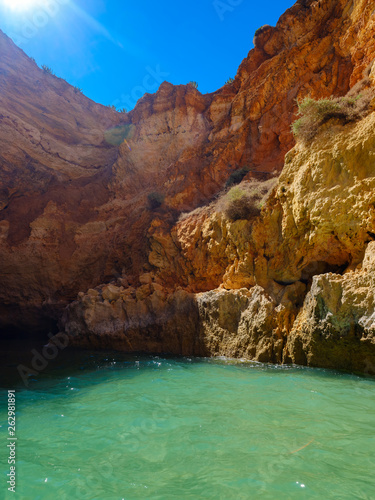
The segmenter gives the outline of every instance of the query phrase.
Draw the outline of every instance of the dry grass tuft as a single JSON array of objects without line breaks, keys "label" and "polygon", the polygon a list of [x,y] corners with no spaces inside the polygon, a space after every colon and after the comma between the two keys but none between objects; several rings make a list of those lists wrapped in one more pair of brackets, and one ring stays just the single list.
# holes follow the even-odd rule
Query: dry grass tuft
[{"label": "dry grass tuft", "polygon": [[277,184],[278,177],[274,177],[265,181],[258,181],[254,180],[248,181],[242,181],[242,183],[225,190],[217,196],[216,200],[205,206],[197,208],[191,212],[181,214],[178,220],[180,222],[193,217],[203,215],[208,216],[212,213],[216,212],[223,213],[229,220],[233,222],[237,220],[252,220],[259,216],[262,208],[265,204],[271,192]]},{"label": "dry grass tuft", "polygon": [[223,212],[230,221],[243,220],[252,220],[259,216],[261,212],[261,210],[274,186],[276,185],[277,179],[273,178],[266,181],[244,181],[239,185],[232,188],[221,196],[216,203],[215,209],[219,212]]},{"label": "dry grass tuft", "polygon": [[362,119],[371,112],[371,102],[375,96],[375,92],[373,88],[368,88],[370,80],[366,77],[356,84],[344,97],[321,99],[317,100],[307,97],[298,102],[298,113],[301,117],[295,121],[292,126],[293,133],[296,139],[305,142],[309,142],[314,138],[318,131],[320,126],[333,118],[341,119],[344,124]]}]

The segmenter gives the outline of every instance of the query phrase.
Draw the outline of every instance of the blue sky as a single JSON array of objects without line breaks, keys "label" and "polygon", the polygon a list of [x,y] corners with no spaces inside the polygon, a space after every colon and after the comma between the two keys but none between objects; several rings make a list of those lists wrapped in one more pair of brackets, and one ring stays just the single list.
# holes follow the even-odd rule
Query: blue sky
[{"label": "blue sky", "polygon": [[6,33],[30,56],[40,65],[44,64],[52,68],[56,75],[81,88],[89,98],[106,105],[112,104],[130,109],[144,92],[154,92],[163,80],[178,84],[196,81],[202,93],[212,92],[221,87],[229,77],[234,77],[241,62],[253,45],[252,41],[255,30],[263,24],[275,24],[282,13],[293,4],[294,0],[261,1],[243,0],[191,0],[185,3],[174,0],[139,0],[130,2],[123,0],[0,0],[0,28]]}]

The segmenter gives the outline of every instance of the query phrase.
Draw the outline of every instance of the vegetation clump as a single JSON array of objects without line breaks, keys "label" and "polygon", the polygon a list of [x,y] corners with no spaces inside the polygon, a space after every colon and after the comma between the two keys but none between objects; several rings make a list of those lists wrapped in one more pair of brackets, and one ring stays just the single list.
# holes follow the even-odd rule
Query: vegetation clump
[{"label": "vegetation clump", "polygon": [[158,208],[163,204],[164,200],[164,195],[158,192],[153,192],[148,195],[148,199],[149,207],[151,210],[154,210]]},{"label": "vegetation clump", "polygon": [[225,190],[213,201],[208,205],[199,207],[188,213],[182,213],[179,218],[179,223],[194,216],[201,217],[207,217],[216,212],[224,214],[226,218],[233,222],[239,220],[247,220],[251,221],[260,215],[262,210],[275,187],[277,183],[277,177],[273,177],[262,181],[258,180],[244,181],[239,186],[232,186],[229,190]]},{"label": "vegetation clump", "polygon": [[300,101],[297,101],[299,118],[292,124],[292,130],[296,139],[305,142],[309,142],[314,138],[318,131],[319,127],[331,119],[336,118],[341,120],[345,123],[356,121],[366,116],[371,110],[370,104],[374,96],[374,89],[365,89],[355,96],[354,88],[346,96],[342,97],[315,100],[310,97],[306,97]]},{"label": "vegetation clump", "polygon": [[111,109],[120,113],[126,113],[129,111],[124,107],[125,108],[116,109],[118,108],[114,105],[108,105],[107,107]]},{"label": "vegetation clump", "polygon": [[192,85],[194,88],[198,89],[198,83],[195,81],[192,81],[188,82],[188,85]]},{"label": "vegetation clump", "polygon": [[74,88],[74,92],[77,94],[82,94],[83,92],[81,88],[75,86]]},{"label": "vegetation clump", "polygon": [[266,181],[245,181],[239,186],[234,186],[222,195],[216,203],[216,210],[223,212],[228,219],[233,222],[239,220],[252,220],[259,216],[262,208],[266,202],[272,190],[275,186],[277,182],[277,179],[273,178]]},{"label": "vegetation clump", "polygon": [[227,204],[224,212],[227,218],[232,221],[241,220],[250,220],[255,218],[260,215],[261,209],[258,196],[251,196],[249,195],[238,187],[234,187],[229,191],[228,196]]},{"label": "vegetation clump", "polygon": [[235,79],[231,77],[229,78],[228,79],[225,83],[226,84],[232,84],[235,80]]}]

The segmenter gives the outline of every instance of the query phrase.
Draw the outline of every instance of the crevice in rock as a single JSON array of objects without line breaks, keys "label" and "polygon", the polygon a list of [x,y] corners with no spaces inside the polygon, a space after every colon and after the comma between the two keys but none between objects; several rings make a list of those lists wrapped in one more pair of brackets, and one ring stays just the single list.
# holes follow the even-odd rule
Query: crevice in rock
[{"label": "crevice in rock", "polygon": [[303,268],[300,281],[306,285],[310,285],[313,277],[317,275],[329,273],[340,274],[341,276],[347,267],[350,263],[346,262],[342,265],[333,265],[328,263],[324,261],[313,261]]},{"label": "crevice in rock", "polygon": [[297,282],[298,281],[303,281],[301,280],[294,280],[290,281],[286,280],[287,281],[279,280],[274,280],[275,282],[276,283],[282,286],[288,286],[293,284]]}]

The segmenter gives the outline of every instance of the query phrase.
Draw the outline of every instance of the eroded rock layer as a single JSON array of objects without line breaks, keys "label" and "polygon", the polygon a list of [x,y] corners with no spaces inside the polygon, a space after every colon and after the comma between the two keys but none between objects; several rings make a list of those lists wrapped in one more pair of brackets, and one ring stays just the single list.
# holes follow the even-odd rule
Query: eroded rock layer
[{"label": "eroded rock layer", "polygon": [[[299,144],[288,153],[283,171],[275,188],[257,220],[231,222],[222,214],[210,208],[184,217],[171,234],[157,235],[157,249],[150,253],[150,259],[161,272],[141,276],[142,285],[135,289],[107,285],[82,296],[68,307],[64,321],[66,331],[76,345],[92,346],[93,338],[100,337],[103,346],[121,345],[131,351],[171,352],[175,354],[218,355],[246,358],[264,362],[295,363],[375,373],[375,293],[374,289],[375,215],[375,112],[357,123],[344,125],[332,120],[322,128],[313,143],[307,145]],[[161,286],[169,281],[166,273],[180,269],[195,282],[206,279],[211,267],[216,269],[220,288],[202,293],[177,292]],[[158,344],[154,342],[151,324],[158,324]]]}]

